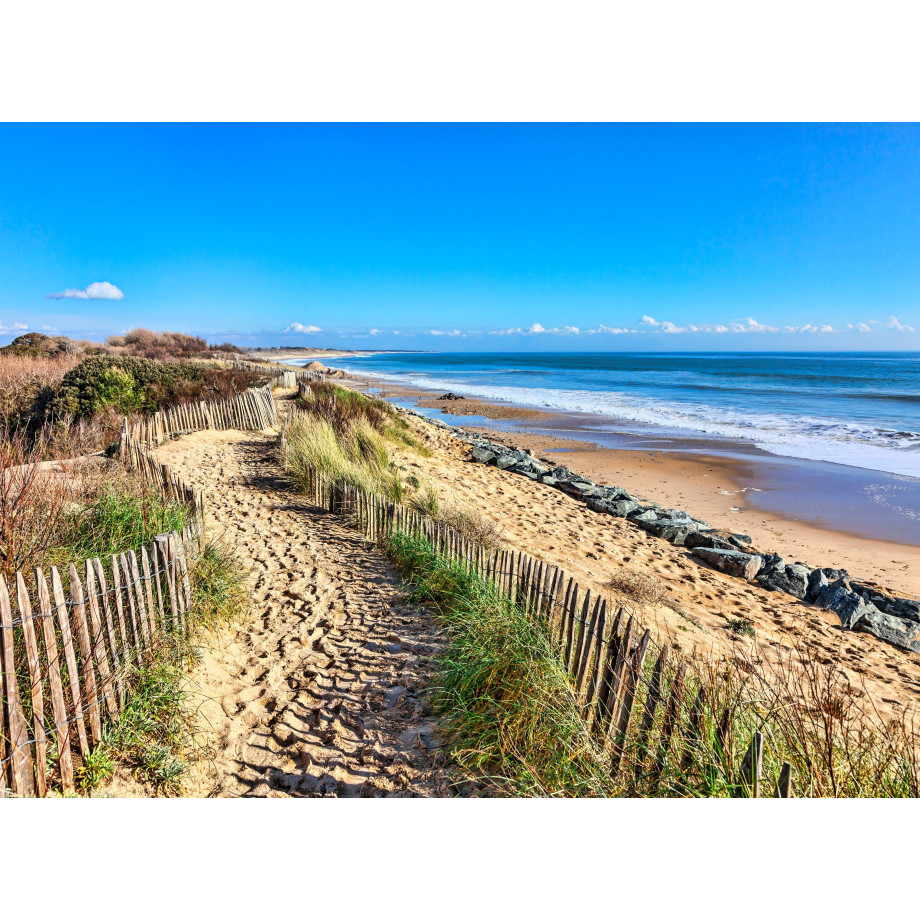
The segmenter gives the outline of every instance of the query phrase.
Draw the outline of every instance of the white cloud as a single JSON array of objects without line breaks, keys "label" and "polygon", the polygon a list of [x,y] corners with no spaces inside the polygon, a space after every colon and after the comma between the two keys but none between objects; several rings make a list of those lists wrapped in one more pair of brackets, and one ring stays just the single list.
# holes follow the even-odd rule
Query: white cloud
[{"label": "white cloud", "polygon": [[669,321],[656,321],[653,317],[646,315],[642,315],[641,324],[648,326],[654,330],[666,333],[676,333],[693,332],[697,331],[697,327],[691,326],[681,327]]},{"label": "white cloud", "polygon": [[3,333],[13,331],[21,331],[29,329],[28,325],[18,322],[13,323],[12,325],[8,327],[3,324],[2,320],[0,320],[0,333]]},{"label": "white cloud", "polygon": [[584,332],[588,335],[603,334],[611,334],[615,335],[633,333],[636,331],[628,328],[612,327],[601,324],[600,323],[597,329],[589,329]]},{"label": "white cloud", "polygon": [[914,327],[900,322],[895,316],[890,316],[887,322],[879,322],[878,324],[880,328],[884,328],[911,333],[915,331]]},{"label": "white cloud", "polygon": [[298,322],[290,324],[284,328],[283,332],[288,333],[309,334],[318,333],[322,331],[319,327],[312,325],[305,325]]},{"label": "white cloud", "polygon": [[519,327],[509,328],[505,330],[493,330],[488,333],[491,335],[538,335],[542,334],[553,335],[579,335],[580,331],[579,327],[569,326],[548,329],[539,323],[533,323],[526,329]]},{"label": "white cloud", "polygon": [[53,332],[57,332],[58,330],[57,328],[50,325],[42,325],[41,327],[42,331]]},{"label": "white cloud", "polygon": [[83,289],[66,289],[60,292],[47,294],[46,299],[69,299],[120,300],[124,298],[123,292],[117,287],[107,282],[93,282]]},{"label": "white cloud", "polygon": [[429,330],[427,334],[434,336],[465,337],[467,334],[458,329],[452,330]]},{"label": "white cloud", "polygon": [[867,333],[871,332],[871,326],[864,322],[859,322],[855,324],[849,323],[846,328],[849,330],[856,331],[863,333]]},{"label": "white cloud", "polygon": [[375,328],[373,328],[369,330],[369,335],[374,336],[381,334],[380,330]]}]

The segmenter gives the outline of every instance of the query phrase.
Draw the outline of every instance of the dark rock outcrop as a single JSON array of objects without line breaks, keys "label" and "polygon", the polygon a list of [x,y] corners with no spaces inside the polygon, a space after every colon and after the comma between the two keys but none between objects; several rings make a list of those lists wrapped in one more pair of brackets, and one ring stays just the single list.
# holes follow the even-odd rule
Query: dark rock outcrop
[{"label": "dark rock outcrop", "polygon": [[758,576],[757,581],[768,589],[775,590],[790,594],[800,599],[805,599],[811,573],[808,567],[800,563],[791,564],[777,564],[771,567],[769,571]]},{"label": "dark rock outcrop", "polygon": [[715,568],[732,576],[742,578],[749,581],[755,578],[762,565],[762,557],[758,555],[747,554],[736,550],[712,549],[705,547],[694,547],[692,553],[707,562]]},{"label": "dark rock outcrop", "polygon": [[856,631],[869,633],[884,641],[905,649],[920,652],[920,641],[917,636],[920,631],[920,624],[910,620],[881,612],[872,604],[867,603],[863,616],[856,623],[854,627]]},{"label": "dark rock outcrop", "polygon": [[845,629],[852,629],[867,613],[878,610],[872,605],[867,603],[857,592],[853,591],[849,582],[846,578],[840,578],[826,587],[816,599],[815,603],[819,606],[834,611],[838,616]]}]

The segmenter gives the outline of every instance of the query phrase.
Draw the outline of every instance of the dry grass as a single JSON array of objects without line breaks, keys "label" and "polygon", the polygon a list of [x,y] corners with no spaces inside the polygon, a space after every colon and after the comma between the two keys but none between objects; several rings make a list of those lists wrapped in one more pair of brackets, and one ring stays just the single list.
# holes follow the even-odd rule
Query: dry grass
[{"label": "dry grass", "polygon": [[138,547],[158,533],[179,529],[186,523],[187,513],[183,507],[164,500],[159,491],[130,473],[120,463],[99,458],[80,459],[62,464],[29,462],[30,448],[23,433],[0,440],[0,571],[9,578],[18,570],[28,571],[35,566],[47,566]]},{"label": "dry grass", "polygon": [[449,505],[439,510],[438,519],[453,528],[465,538],[487,550],[500,550],[504,544],[503,531],[496,523],[478,510]]},{"label": "dry grass", "polygon": [[27,425],[36,410],[43,394],[51,392],[59,385],[64,375],[79,363],[80,356],[65,354],[51,358],[0,354],[0,425]]},{"label": "dry grass", "polygon": [[672,603],[661,583],[649,575],[629,569],[624,569],[616,572],[607,579],[604,586],[626,600],[631,601],[640,606],[662,604],[672,607]]}]

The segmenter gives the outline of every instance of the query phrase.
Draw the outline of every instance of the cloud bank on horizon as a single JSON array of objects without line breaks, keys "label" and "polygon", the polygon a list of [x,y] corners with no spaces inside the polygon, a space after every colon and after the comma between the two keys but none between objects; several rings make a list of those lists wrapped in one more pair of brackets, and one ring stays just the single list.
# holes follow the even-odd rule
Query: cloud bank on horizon
[{"label": "cloud bank on horizon", "polygon": [[[635,327],[619,327],[600,324],[595,328],[582,329],[571,325],[549,328],[536,321],[528,326],[494,330],[429,329],[425,330],[391,330],[384,332],[377,328],[351,334],[360,337],[387,334],[408,337],[417,335],[438,337],[515,336],[525,337],[542,336],[586,336],[609,335],[613,336],[672,335],[741,335],[745,334],[808,335],[824,335],[846,333],[866,334],[875,331],[892,331],[915,334],[916,328],[891,315],[885,320],[869,320],[865,322],[847,323],[839,327],[824,323],[806,323],[799,325],[775,325],[760,322],[752,317],[719,323],[679,324],[666,320],[659,320],[644,314]],[[283,331],[293,331],[291,325]]]},{"label": "cloud bank on horizon", "polygon": [[124,300],[124,293],[116,286],[106,281],[104,282],[93,282],[82,289],[70,288],[60,292],[48,293],[45,298],[54,300],[65,299],[98,300]]}]

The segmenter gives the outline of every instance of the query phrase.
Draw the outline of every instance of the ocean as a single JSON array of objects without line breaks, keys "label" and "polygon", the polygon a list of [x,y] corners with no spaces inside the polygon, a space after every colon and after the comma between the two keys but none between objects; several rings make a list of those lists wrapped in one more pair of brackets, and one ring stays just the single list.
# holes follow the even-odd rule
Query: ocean
[{"label": "ocean", "polygon": [[774,455],[827,462],[920,480],[920,353],[796,353],[528,353],[408,353],[372,355],[335,359],[335,366],[382,380],[504,401],[512,404],[592,417],[588,427],[636,435],[694,439],[749,445]]}]

